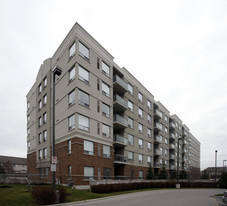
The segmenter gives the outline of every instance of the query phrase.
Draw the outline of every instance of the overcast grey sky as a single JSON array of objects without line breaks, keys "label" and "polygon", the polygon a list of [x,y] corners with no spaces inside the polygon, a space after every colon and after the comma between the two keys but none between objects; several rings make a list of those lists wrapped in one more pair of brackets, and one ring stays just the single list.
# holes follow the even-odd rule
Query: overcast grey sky
[{"label": "overcast grey sky", "polygon": [[188,0],[182,1],[158,0],[85,0],[81,1],[71,0],[0,0],[0,58],[1,62],[0,89],[0,155],[5,155],[26,157],[26,95],[35,81],[38,70],[45,59],[52,56],[76,21],[83,27],[105,48],[113,55],[117,64],[125,67],[154,95],[155,99],[163,103],[172,114],[177,114],[190,129],[191,133],[201,142],[201,169],[214,165],[215,150],[218,150],[218,166],[223,166],[223,160],[227,158],[227,14],[227,0]]}]

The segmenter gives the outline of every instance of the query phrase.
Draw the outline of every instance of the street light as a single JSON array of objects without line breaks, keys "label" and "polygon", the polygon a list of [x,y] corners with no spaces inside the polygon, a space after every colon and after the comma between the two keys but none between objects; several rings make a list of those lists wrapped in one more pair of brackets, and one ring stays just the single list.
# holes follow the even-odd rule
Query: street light
[{"label": "street light", "polygon": [[177,152],[177,181],[176,188],[179,189],[180,189],[179,178],[179,141],[183,139],[182,138],[178,138]]},{"label": "street light", "polygon": [[223,160],[223,174],[224,172],[224,162],[227,160]]},{"label": "street light", "polygon": [[217,179],[217,152],[219,151],[215,150],[215,183]]},{"label": "street light", "polygon": [[52,174],[52,185],[54,189],[55,187],[55,178],[56,174],[55,176],[56,170],[56,162],[53,162],[54,159],[56,159],[55,156],[55,75],[60,76],[62,72],[62,69],[59,67],[55,67],[55,68],[52,72],[52,157],[51,164],[52,162],[51,166],[54,168],[51,168]]}]

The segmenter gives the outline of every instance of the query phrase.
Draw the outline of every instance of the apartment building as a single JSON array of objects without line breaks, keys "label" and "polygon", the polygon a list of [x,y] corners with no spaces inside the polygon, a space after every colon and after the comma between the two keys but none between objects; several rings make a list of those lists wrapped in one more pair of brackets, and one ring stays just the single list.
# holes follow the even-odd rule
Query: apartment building
[{"label": "apartment building", "polygon": [[56,178],[63,183],[72,181],[76,184],[88,184],[90,179],[117,178],[145,178],[149,162],[157,176],[163,163],[169,171],[176,169],[178,160],[180,169],[190,171],[190,142],[196,142],[197,155],[193,156],[196,163],[192,165],[200,169],[199,142],[194,137],[189,140],[190,130],[176,115],[172,115],[159,101],[155,101],[154,97],[126,68],[121,68],[115,63],[112,55],[107,51],[84,29],[77,22],[70,31],[52,57],[44,61],[40,68],[35,82],[27,96],[27,148],[28,172],[31,176],[37,174],[45,181],[51,181],[51,153],[52,149],[51,134],[52,123],[51,112],[52,90],[52,70],[57,66],[62,69],[62,74],[56,78],[55,89],[55,130],[57,165]]}]

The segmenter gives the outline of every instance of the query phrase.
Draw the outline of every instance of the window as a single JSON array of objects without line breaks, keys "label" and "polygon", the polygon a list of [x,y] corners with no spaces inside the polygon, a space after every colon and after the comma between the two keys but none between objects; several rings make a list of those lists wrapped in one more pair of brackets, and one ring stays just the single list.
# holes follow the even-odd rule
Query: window
[{"label": "window", "polygon": [[27,130],[27,134],[29,137],[30,133],[30,128],[28,128]]},{"label": "window", "polygon": [[151,137],[151,129],[148,128],[147,131],[148,137]]},{"label": "window", "polygon": [[79,129],[86,130],[84,131],[89,131],[90,128],[89,123],[89,118],[85,116],[79,114],[78,117],[78,125]]},{"label": "window", "polygon": [[147,101],[147,105],[148,109],[151,109],[151,103],[148,99]]},{"label": "window", "polygon": [[84,180],[91,180],[89,179],[93,180],[94,178],[94,167],[84,167]]},{"label": "window", "polygon": [[139,179],[143,179],[144,174],[143,171],[139,171]]},{"label": "window", "polygon": [[103,168],[103,178],[106,179],[111,179],[111,168]]},{"label": "window", "polygon": [[44,130],[43,133],[43,141],[46,141],[47,139],[47,130]]},{"label": "window", "polygon": [[30,102],[28,100],[27,105],[27,109],[30,109]]},{"label": "window", "polygon": [[139,163],[143,163],[143,155],[142,154],[138,154],[138,157]]},{"label": "window", "polygon": [[84,154],[93,155],[94,153],[94,143],[90,141],[84,140]]},{"label": "window", "polygon": [[133,119],[132,119],[128,117],[128,126],[129,128],[133,128],[134,126],[134,124]]},{"label": "window", "polygon": [[130,134],[128,134],[128,144],[130,145],[134,145],[134,136]]},{"label": "window", "polygon": [[106,137],[110,137],[110,126],[103,124],[102,125],[102,135]]},{"label": "window", "polygon": [[143,118],[143,110],[140,108],[138,108],[138,111],[139,117]]},{"label": "window", "polygon": [[97,59],[97,67],[99,70],[100,66],[100,61],[98,57]]},{"label": "window", "polygon": [[47,157],[47,148],[44,148],[43,151],[43,158],[46,159]]},{"label": "window", "polygon": [[75,66],[73,66],[69,71],[69,82],[71,82],[74,78],[75,80]]},{"label": "window", "polygon": [[165,127],[165,133],[168,134],[168,129],[169,128]]},{"label": "window", "polygon": [[165,144],[168,144],[168,140],[169,139],[165,138]]},{"label": "window", "polygon": [[99,92],[100,88],[100,81],[101,80],[97,79],[97,89]]},{"label": "window", "polygon": [[45,77],[43,81],[43,87],[45,88],[47,85],[47,77]]},{"label": "window", "polygon": [[103,82],[102,83],[102,93],[107,96],[110,96],[110,86]]},{"label": "window", "polygon": [[149,156],[147,156],[147,162],[148,164],[151,163],[151,157]]},{"label": "window", "polygon": [[42,150],[40,150],[39,149],[38,154],[39,159],[42,159]]},{"label": "window", "polygon": [[43,105],[46,105],[47,103],[47,97],[46,93],[43,97]]},{"label": "window", "polygon": [[79,65],[79,79],[87,83],[89,83],[89,72],[85,69]]},{"label": "window", "polygon": [[100,103],[98,99],[97,102],[97,112],[100,112]]},{"label": "window", "polygon": [[161,154],[163,154],[163,148],[161,146],[160,149]]},{"label": "window", "polygon": [[31,122],[30,121],[30,115],[28,115],[27,118],[27,123]]},{"label": "window", "polygon": [[151,143],[149,142],[147,142],[147,147],[150,152],[151,149]]},{"label": "window", "polygon": [[86,93],[80,90],[79,91],[79,104],[80,104],[84,106],[89,107],[89,95]]},{"label": "window", "polygon": [[143,102],[143,96],[139,91],[138,96],[138,98],[141,103]]},{"label": "window", "polygon": [[71,91],[68,95],[68,105],[70,106],[74,104],[75,104],[75,90]]},{"label": "window", "polygon": [[133,112],[133,103],[132,102],[128,100],[128,109]]},{"label": "window", "polygon": [[102,103],[102,114],[107,117],[110,117],[110,106],[106,105],[107,104]]},{"label": "window", "polygon": [[42,91],[42,84],[39,84],[38,89],[38,90],[39,95]]},{"label": "window", "polygon": [[168,153],[167,149],[165,149],[165,150],[165,154],[167,157]]},{"label": "window", "polygon": [[130,84],[128,84],[128,89],[129,93],[133,95],[133,86]]},{"label": "window", "polygon": [[168,118],[169,117],[165,116],[165,122],[168,122]]},{"label": "window", "polygon": [[74,42],[69,49],[69,58],[70,58],[75,54],[76,50],[76,46],[75,42]]},{"label": "window", "polygon": [[27,143],[27,150],[30,150],[31,145],[29,140]]},{"label": "window", "polygon": [[140,133],[143,133],[143,125],[139,123],[138,125],[138,129]]},{"label": "window", "polygon": [[149,123],[151,123],[151,115],[148,114],[147,117]]},{"label": "window", "polygon": [[102,61],[102,71],[105,75],[110,76],[110,68],[106,63]]},{"label": "window", "polygon": [[139,138],[138,140],[139,148],[143,148],[143,140]]},{"label": "window", "polygon": [[38,136],[38,143],[40,144],[42,141],[42,133],[39,133]]},{"label": "window", "polygon": [[38,122],[39,127],[43,126],[42,125],[42,117],[39,117]]},{"label": "window", "polygon": [[79,43],[79,52],[80,56],[82,56],[84,58],[89,60],[89,50],[85,45],[80,42]]},{"label": "window", "polygon": [[45,124],[47,121],[47,115],[46,111],[43,115],[43,123]]},{"label": "window", "polygon": [[72,169],[71,165],[68,165],[68,175],[69,179],[71,179],[72,173]]},{"label": "window", "polygon": [[42,108],[42,101],[41,99],[38,103],[38,109],[41,110]]},{"label": "window", "polygon": [[68,154],[71,154],[71,140],[68,140]]},{"label": "window", "polygon": [[130,151],[128,151],[128,160],[132,162],[133,160],[134,162],[134,153]]},{"label": "window", "polygon": [[75,114],[71,115],[68,119],[68,121],[69,129],[68,127],[69,131],[75,129]]},{"label": "window", "polygon": [[111,156],[110,151],[110,146],[103,145],[103,157],[110,157]]}]

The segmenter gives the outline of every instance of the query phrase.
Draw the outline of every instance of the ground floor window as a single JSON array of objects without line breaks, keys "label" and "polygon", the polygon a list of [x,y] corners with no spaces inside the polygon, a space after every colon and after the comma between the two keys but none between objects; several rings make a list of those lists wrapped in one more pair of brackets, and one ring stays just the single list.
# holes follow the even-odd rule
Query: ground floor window
[{"label": "ground floor window", "polygon": [[139,179],[143,179],[144,174],[143,171],[139,171]]},{"label": "ground floor window", "polygon": [[88,180],[92,179],[93,181],[94,177],[94,167],[84,167],[84,180]]},{"label": "ground floor window", "polygon": [[106,179],[111,179],[111,168],[104,168],[103,171],[103,178]]}]

